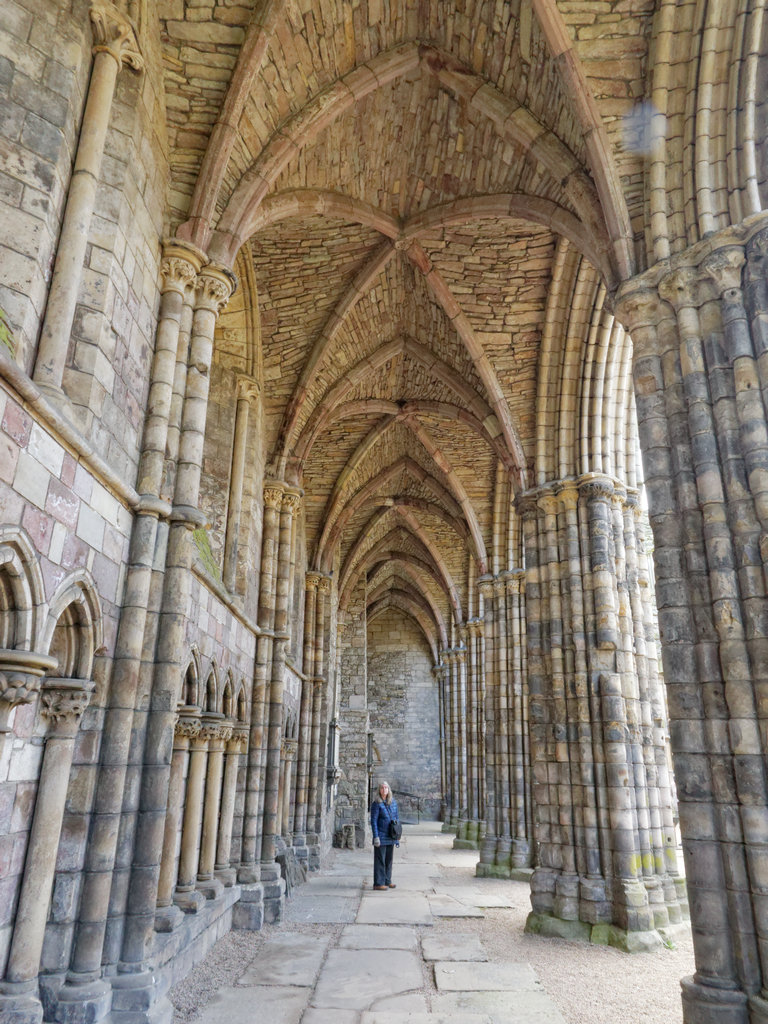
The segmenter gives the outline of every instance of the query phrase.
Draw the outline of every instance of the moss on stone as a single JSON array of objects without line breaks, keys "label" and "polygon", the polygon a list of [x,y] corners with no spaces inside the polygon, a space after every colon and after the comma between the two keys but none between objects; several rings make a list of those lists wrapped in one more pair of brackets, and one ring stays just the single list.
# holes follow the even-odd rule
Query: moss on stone
[{"label": "moss on stone", "polygon": [[204,527],[199,527],[193,531],[193,538],[199,554],[200,559],[207,573],[217,581],[221,582],[222,578],[220,569],[213,555],[209,541],[207,529]]},{"label": "moss on stone", "polygon": [[8,323],[7,316],[4,310],[0,306],[0,344],[4,346],[12,357],[15,357],[15,343],[13,333]]}]

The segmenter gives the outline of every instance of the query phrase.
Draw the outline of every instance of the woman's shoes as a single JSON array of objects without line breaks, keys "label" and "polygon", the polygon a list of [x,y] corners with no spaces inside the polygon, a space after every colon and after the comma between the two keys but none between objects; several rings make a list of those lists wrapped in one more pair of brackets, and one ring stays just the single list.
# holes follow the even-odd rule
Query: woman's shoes
[{"label": "woman's shoes", "polygon": [[387,884],[387,888],[392,889],[396,888],[396,885],[392,883]]},{"label": "woman's shoes", "polygon": [[383,891],[387,891],[389,887],[386,885],[374,885],[373,888],[374,890]]}]

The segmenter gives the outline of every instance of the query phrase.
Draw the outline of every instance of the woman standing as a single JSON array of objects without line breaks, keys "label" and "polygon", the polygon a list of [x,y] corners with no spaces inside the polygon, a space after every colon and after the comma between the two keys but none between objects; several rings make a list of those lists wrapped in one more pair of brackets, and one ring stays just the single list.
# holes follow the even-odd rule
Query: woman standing
[{"label": "woman standing", "polygon": [[400,844],[390,835],[390,821],[398,821],[398,803],[393,799],[388,782],[382,781],[379,786],[378,793],[371,806],[371,825],[374,849],[374,878],[373,889],[383,891],[395,887],[391,880],[394,847]]}]

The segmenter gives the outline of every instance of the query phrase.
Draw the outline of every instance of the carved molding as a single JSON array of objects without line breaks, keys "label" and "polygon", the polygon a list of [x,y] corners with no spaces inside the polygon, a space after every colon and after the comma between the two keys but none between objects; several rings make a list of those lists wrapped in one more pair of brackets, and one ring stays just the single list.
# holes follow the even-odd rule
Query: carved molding
[{"label": "carved molding", "polygon": [[34,701],[39,693],[42,680],[46,674],[56,671],[58,667],[58,659],[45,655],[38,655],[33,652],[14,650],[0,650],[0,702],[9,708]]}]

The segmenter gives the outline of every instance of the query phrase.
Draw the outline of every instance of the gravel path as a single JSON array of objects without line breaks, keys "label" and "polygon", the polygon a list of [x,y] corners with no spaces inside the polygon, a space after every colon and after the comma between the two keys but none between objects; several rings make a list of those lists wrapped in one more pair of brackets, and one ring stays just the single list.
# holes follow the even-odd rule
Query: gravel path
[{"label": "gravel path", "polygon": [[[431,934],[454,931],[478,934],[491,961],[512,961],[529,963],[569,1024],[682,1024],[679,979],[694,971],[692,940],[688,932],[672,949],[629,955],[610,948],[524,934],[523,929],[530,903],[527,883],[497,880],[481,883],[492,885],[494,893],[511,901],[511,907],[486,909],[484,918],[436,918]],[[231,932],[216,944],[206,959],[169,993],[175,1008],[174,1024],[190,1024],[217,989],[235,982],[275,934],[279,934],[281,925],[265,925],[260,933]],[[456,850],[455,866],[451,865],[450,836],[437,839],[442,889],[477,885],[471,855]],[[332,935],[334,945],[345,926],[338,924],[302,924],[292,920],[281,927],[294,931]],[[430,971],[424,971],[424,993],[436,992]],[[332,851],[331,857],[344,856],[342,851]],[[299,889],[294,897],[297,902],[302,897]]]}]

